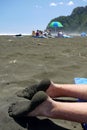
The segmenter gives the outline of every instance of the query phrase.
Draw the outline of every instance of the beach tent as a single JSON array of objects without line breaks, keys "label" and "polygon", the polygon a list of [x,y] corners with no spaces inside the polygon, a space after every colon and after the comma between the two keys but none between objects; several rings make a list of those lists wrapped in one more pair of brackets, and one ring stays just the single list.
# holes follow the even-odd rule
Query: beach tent
[{"label": "beach tent", "polygon": [[83,37],[85,37],[87,34],[84,32],[82,32],[81,35]]}]

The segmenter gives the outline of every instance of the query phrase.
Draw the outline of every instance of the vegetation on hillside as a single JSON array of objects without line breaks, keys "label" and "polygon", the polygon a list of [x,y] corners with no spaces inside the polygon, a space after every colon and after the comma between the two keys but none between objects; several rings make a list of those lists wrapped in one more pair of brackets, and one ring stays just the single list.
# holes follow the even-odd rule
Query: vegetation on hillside
[{"label": "vegetation on hillside", "polygon": [[68,32],[80,32],[78,33],[83,32],[87,32],[87,6],[83,7],[78,7],[73,10],[71,14],[72,15],[66,16],[62,16],[52,19],[47,26],[47,29],[51,29],[53,32],[54,28],[50,28],[49,25],[52,21],[58,21],[62,23],[64,27],[63,28],[62,27],[63,31]]}]

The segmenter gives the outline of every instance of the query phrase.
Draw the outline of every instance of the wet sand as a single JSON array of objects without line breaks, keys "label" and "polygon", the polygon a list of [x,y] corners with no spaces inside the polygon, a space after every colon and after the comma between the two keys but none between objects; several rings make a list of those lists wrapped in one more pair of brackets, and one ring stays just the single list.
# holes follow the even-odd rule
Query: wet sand
[{"label": "wet sand", "polygon": [[12,118],[8,116],[8,108],[10,104],[17,100],[25,100],[16,96],[16,92],[17,92],[32,84],[39,82],[43,79],[44,79],[48,78],[57,83],[74,83],[74,78],[77,77],[87,77],[87,71],[86,73],[87,67],[87,37],[85,38],[80,37],[66,38],[45,39],[41,38],[34,38],[27,36],[20,37],[6,36],[0,36],[0,129],[3,130],[56,130],[82,130],[81,124],[74,122],[67,121],[61,120],[56,120],[44,118],[38,118],[40,117],[35,118],[17,119],[12,119]]}]

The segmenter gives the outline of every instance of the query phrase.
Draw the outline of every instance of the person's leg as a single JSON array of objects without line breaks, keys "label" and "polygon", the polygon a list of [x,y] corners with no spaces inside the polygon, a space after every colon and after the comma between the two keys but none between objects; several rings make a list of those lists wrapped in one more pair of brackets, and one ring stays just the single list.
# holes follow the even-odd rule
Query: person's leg
[{"label": "person's leg", "polygon": [[73,97],[87,100],[87,84],[57,84],[49,80],[43,80],[38,84],[36,84],[32,86],[28,87],[21,91],[17,93],[17,96],[26,98],[31,100],[35,93],[37,93],[39,91],[43,91],[47,93],[47,95],[51,97],[51,98],[62,97]]},{"label": "person's leg", "polygon": [[55,119],[61,119],[65,120],[78,122],[81,123],[86,123],[87,121],[87,103],[80,103],[76,102],[78,103],[74,102],[76,103],[61,102],[57,102],[51,99],[52,98],[47,98],[47,100],[45,101],[33,110],[32,112],[28,113],[28,116],[42,116]]},{"label": "person's leg", "polygon": [[17,96],[26,98],[30,100],[31,100],[35,93],[37,93],[39,91],[43,91],[47,93],[49,97],[50,96],[52,98],[53,98],[57,97],[62,96],[62,92],[60,88],[62,88],[60,86],[62,85],[60,84],[56,84],[50,80],[48,79],[46,80],[42,80],[40,83],[36,84],[35,84],[24,89],[16,93],[17,95]]},{"label": "person's leg", "polygon": [[47,97],[46,93],[39,91],[41,92],[37,92],[33,97],[32,100],[24,103],[20,102],[10,106],[9,111],[8,109],[9,116],[13,117],[24,116],[42,116],[50,118],[58,119],[62,119],[64,120],[80,122],[80,123],[87,122],[87,103],[75,103],[61,102],[57,102],[53,100],[48,95]]},{"label": "person's leg", "polygon": [[46,90],[46,93],[50,96],[51,94],[51,98],[53,93],[53,97],[68,97],[79,98],[85,100],[87,100],[87,84],[56,84],[52,82],[51,83],[50,87]]}]

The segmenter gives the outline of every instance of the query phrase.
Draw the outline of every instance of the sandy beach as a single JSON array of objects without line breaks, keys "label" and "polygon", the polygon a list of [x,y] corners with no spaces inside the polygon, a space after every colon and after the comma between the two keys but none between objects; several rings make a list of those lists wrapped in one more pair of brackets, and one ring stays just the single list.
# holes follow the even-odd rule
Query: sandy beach
[{"label": "sandy beach", "polygon": [[8,109],[9,105],[15,101],[24,99],[17,97],[16,92],[17,92],[23,89],[32,84],[40,82],[43,79],[49,78],[51,80],[57,83],[64,84],[73,84],[74,82],[74,78],[77,77],[87,77],[87,71],[86,73],[87,67],[87,37],[83,37],[63,38],[50,38],[46,39],[42,38],[33,38],[30,36],[15,37],[13,36],[0,36],[0,130],[59,130],[82,130],[82,127],[80,123],[56,119],[56,120],[45,118],[38,118],[40,117],[33,118],[26,118],[15,120],[8,115]]}]

